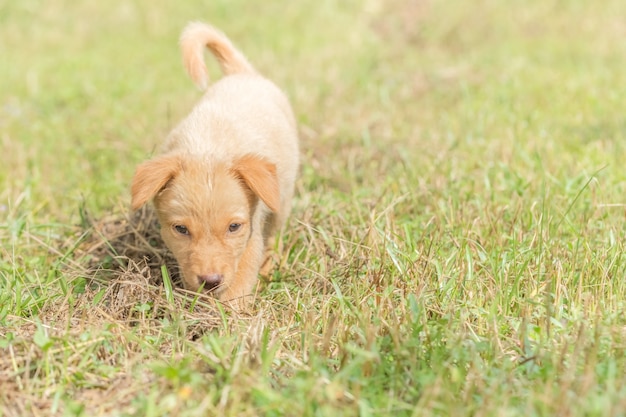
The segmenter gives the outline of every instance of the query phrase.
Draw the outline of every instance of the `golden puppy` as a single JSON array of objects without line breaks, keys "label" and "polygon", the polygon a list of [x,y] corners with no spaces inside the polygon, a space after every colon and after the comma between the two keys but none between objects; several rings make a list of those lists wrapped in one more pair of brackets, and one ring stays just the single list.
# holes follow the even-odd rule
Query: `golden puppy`
[{"label": "golden puppy", "polygon": [[[139,165],[132,182],[132,208],[136,210],[153,198],[159,220],[163,239],[179,263],[185,288],[196,292],[201,288],[238,307],[243,306],[243,297],[251,294],[262,264],[268,260],[266,252],[289,213],[299,161],[298,138],[294,117],[287,98],[274,84],[257,73],[247,60],[220,31],[206,24],[190,23],[183,32],[180,41],[184,64],[193,81],[207,92],[191,112],[167,137],[161,155]],[[218,61],[225,76],[208,88],[208,75],[203,56],[205,47],[211,51]]]}]

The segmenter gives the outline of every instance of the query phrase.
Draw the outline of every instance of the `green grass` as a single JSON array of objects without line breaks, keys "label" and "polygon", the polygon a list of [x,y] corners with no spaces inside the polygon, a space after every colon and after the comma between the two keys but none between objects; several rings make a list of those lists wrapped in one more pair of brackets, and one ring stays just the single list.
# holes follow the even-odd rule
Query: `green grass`
[{"label": "green grass", "polygon": [[[54,415],[199,416],[387,416],[620,416],[626,414],[626,259],[624,255],[626,192],[626,70],[626,4],[619,0],[596,3],[579,0],[482,1],[352,1],[246,2],[242,0],[170,2],[85,2],[25,0],[0,4],[0,416]],[[262,282],[253,314],[242,318],[201,300],[190,300],[170,286],[150,286],[139,259],[127,275],[109,281],[86,270],[80,246],[90,231],[85,213],[97,219],[128,212],[130,180],[136,164],[148,157],[174,124],[187,113],[199,95],[182,69],[176,39],[188,20],[207,20],[222,28],[261,71],[285,89],[291,99],[301,128],[302,167],[292,216],[284,234],[285,252],[271,282]]]}]

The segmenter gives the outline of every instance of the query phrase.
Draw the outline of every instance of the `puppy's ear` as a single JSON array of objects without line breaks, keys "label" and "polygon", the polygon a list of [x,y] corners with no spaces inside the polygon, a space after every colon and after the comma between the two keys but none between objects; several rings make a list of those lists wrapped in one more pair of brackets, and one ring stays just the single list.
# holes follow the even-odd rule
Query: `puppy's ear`
[{"label": "puppy's ear", "polygon": [[246,155],[235,162],[233,169],[236,175],[241,178],[252,191],[257,196],[264,202],[271,211],[278,212],[280,207],[280,196],[278,179],[276,171],[276,166],[262,158],[254,155]]},{"label": "puppy's ear", "polygon": [[170,180],[176,176],[181,169],[181,158],[177,155],[161,156],[143,163],[139,165],[133,178],[131,190],[132,199],[131,206],[133,210],[139,209],[158,193],[167,183]]}]

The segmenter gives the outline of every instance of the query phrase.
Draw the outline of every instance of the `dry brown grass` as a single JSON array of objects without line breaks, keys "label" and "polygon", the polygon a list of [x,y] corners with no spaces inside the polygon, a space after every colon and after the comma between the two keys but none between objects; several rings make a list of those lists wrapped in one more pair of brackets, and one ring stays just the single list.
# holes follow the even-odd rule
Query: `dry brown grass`
[{"label": "dry brown grass", "polygon": [[160,235],[158,220],[152,206],[147,206],[135,212],[128,212],[106,217],[102,219],[96,219],[86,216],[88,234],[75,252],[77,257],[85,266],[87,275],[102,273],[111,275],[116,278],[133,274],[147,278],[149,283],[156,286],[162,285],[162,267],[165,266],[173,281],[177,286],[181,287],[180,279],[176,262],[172,255],[165,246]]},{"label": "dry brown grass", "polygon": [[[61,412],[71,412],[54,400],[54,392],[50,392],[49,378],[73,379],[80,373],[80,387],[72,394],[76,402],[94,415],[114,413],[121,408],[128,409],[138,392],[137,385],[148,385],[154,382],[156,376],[148,369],[141,369],[141,361],[156,352],[145,353],[145,338],[159,338],[163,330],[163,321],[169,319],[181,324],[180,333],[184,340],[196,340],[224,322],[212,297],[185,293],[180,284],[175,261],[160,239],[157,220],[151,207],[132,213],[120,214],[97,220],[92,219],[75,235],[80,237],[80,243],[72,251],[73,257],[64,270],[67,281],[85,280],[84,289],[78,294],[47,303],[40,310],[37,318],[26,323],[18,317],[7,316],[22,323],[11,332],[12,344],[5,355],[0,358],[0,404],[4,404],[3,413],[8,416],[40,415],[44,416]],[[90,364],[85,362],[85,351],[98,361],[97,368],[105,364],[117,369],[111,373],[92,373],[81,371]],[[63,361],[61,375],[47,375],[44,379],[39,373],[41,363]],[[163,281],[163,267],[170,271],[174,292],[168,296]],[[173,348],[170,343],[160,343],[158,347],[158,356],[171,357]],[[75,344],[57,343],[64,340],[82,340]],[[85,336],[102,332],[106,333],[106,341],[102,333],[94,339]],[[37,344],[33,340],[50,341]],[[141,371],[130,371],[137,366]]]}]

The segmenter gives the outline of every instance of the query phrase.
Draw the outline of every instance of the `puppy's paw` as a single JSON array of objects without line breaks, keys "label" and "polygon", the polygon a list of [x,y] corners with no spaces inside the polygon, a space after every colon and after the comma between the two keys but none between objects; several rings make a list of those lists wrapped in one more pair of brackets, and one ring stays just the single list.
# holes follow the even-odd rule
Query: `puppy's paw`
[{"label": "puppy's paw", "polygon": [[242,288],[238,287],[232,288],[232,287],[223,292],[219,297],[220,302],[225,306],[238,313],[246,313],[251,311],[252,306],[254,298],[254,294],[249,291],[246,291]]},{"label": "puppy's paw", "polygon": [[223,305],[230,309],[232,311],[238,314],[243,314],[243,315],[251,313],[252,309],[252,294],[244,297],[236,298],[225,301],[221,301]]}]

